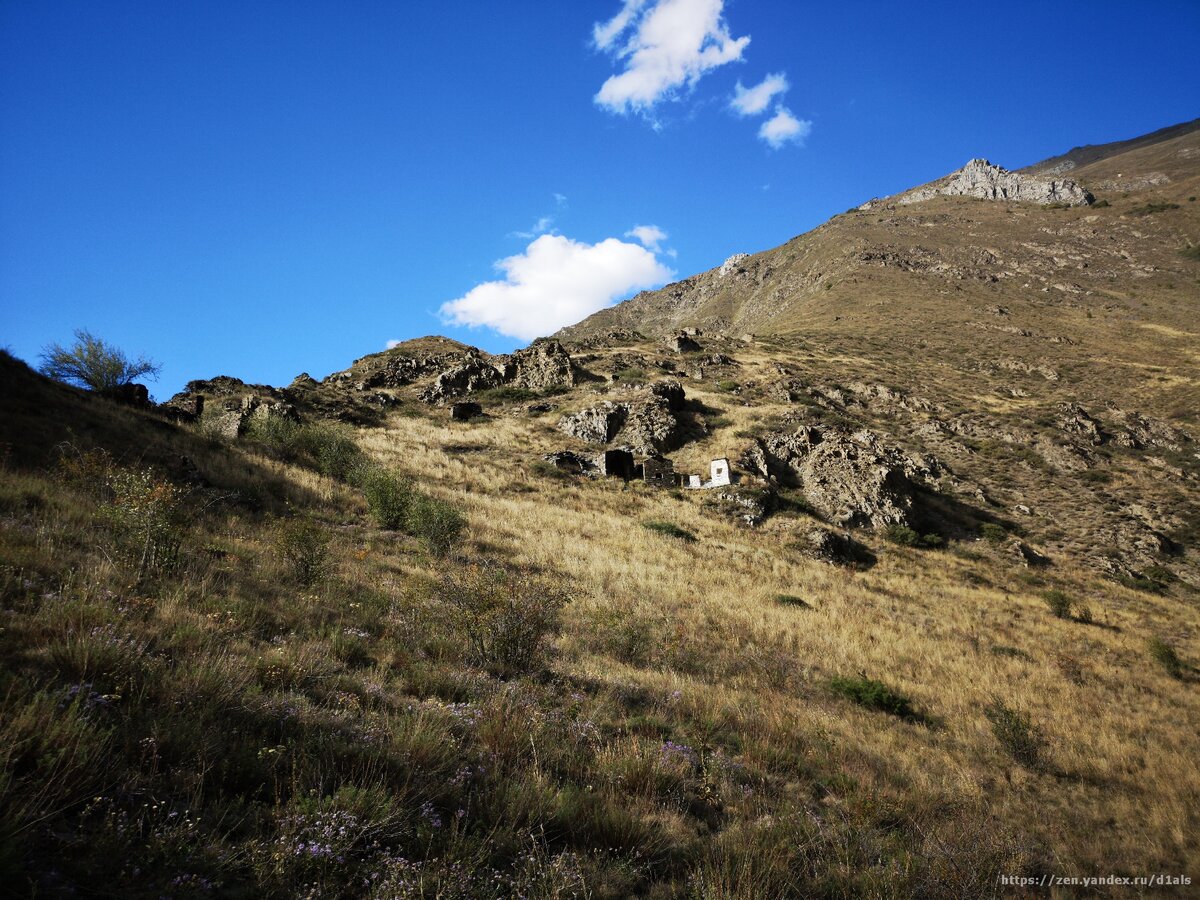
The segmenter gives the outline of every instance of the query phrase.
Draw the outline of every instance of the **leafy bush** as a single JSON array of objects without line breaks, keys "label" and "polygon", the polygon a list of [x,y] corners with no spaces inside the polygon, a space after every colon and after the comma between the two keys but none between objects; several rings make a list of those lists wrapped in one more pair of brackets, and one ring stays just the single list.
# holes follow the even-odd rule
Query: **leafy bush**
[{"label": "leafy bush", "polygon": [[812,605],[799,596],[787,594],[777,594],[775,597],[776,602],[782,605],[795,607],[805,609],[812,609]]},{"label": "leafy bush", "polygon": [[126,556],[135,569],[139,580],[151,574],[167,574],[177,566],[182,538],[182,520],[185,491],[148,468],[144,469],[115,469],[107,480],[113,497],[105,512],[123,543]]},{"label": "leafy bush", "polygon": [[1070,619],[1072,610],[1073,602],[1070,596],[1058,589],[1052,589],[1044,592],[1043,597],[1053,615],[1061,619]]},{"label": "leafy bush", "polygon": [[542,664],[546,651],[546,640],[558,630],[560,612],[568,599],[564,593],[525,570],[507,570],[493,564],[468,566],[459,573],[447,575],[441,583],[441,597],[454,610],[456,623],[464,634],[472,662],[499,677],[513,677],[533,671]]},{"label": "leafy bush", "polygon": [[903,546],[915,547],[934,548],[943,546],[945,542],[941,536],[933,533],[921,534],[909,526],[894,524],[887,527],[884,532],[885,539],[892,543]]},{"label": "leafy bush", "polygon": [[98,338],[85,329],[79,329],[74,332],[76,342],[70,347],[50,343],[42,352],[40,370],[44,375],[57,380],[98,391],[111,390],[132,382],[141,376],[156,379],[161,370],[159,364],[145,357],[130,360],[122,351]]},{"label": "leafy bush", "polygon": [[1129,211],[1131,215],[1140,216],[1145,216],[1170,210],[1179,209],[1179,204],[1167,202],[1152,202],[1139,207],[1133,208]]},{"label": "leafy bush", "polygon": [[1182,680],[1184,669],[1182,661],[1173,647],[1157,637],[1152,637],[1148,643],[1149,652],[1152,658],[1163,667],[1166,672],[1173,678]]},{"label": "leafy bush", "polygon": [[693,533],[672,523],[661,521],[648,521],[642,523],[644,528],[666,536],[678,539],[688,543],[695,542],[697,539]]},{"label": "leafy bush", "polygon": [[388,470],[377,467],[368,467],[361,470],[356,479],[366,498],[370,513],[380,527],[393,530],[403,528],[406,524],[413,498],[413,488],[410,481]]},{"label": "leafy bush", "polygon": [[466,521],[460,512],[448,503],[416,493],[409,501],[406,522],[408,532],[424,543],[429,551],[436,556],[445,556],[459,540],[466,526]]},{"label": "leafy bush", "polygon": [[740,387],[739,383],[735,380],[721,380],[716,383],[717,390],[724,392],[736,392]]},{"label": "leafy bush", "polygon": [[1028,715],[1012,708],[997,698],[992,701],[984,712],[991,725],[994,736],[1008,755],[1018,763],[1030,769],[1036,769],[1041,765],[1047,742],[1040,728],[1033,723]]},{"label": "leafy bush", "polygon": [[276,536],[276,551],[291,569],[293,574],[302,585],[309,586],[321,580],[326,574],[330,559],[329,548],[330,536],[316,521],[307,517],[298,517],[284,521],[279,527]]},{"label": "leafy bush", "polygon": [[993,523],[985,523],[980,528],[980,535],[991,544],[1001,544],[1007,539],[1008,535],[1007,531],[1001,526]]},{"label": "leafy bush", "polygon": [[352,436],[342,427],[324,424],[310,424],[301,427],[296,437],[296,446],[300,453],[312,460],[315,467],[323,475],[340,480],[346,480],[361,462],[362,453]]},{"label": "leafy bush", "polygon": [[882,682],[861,676],[857,676],[850,678],[835,677],[830,681],[830,688],[836,693],[865,708],[880,711],[906,719],[916,719],[918,716],[909,699],[895,692]]}]

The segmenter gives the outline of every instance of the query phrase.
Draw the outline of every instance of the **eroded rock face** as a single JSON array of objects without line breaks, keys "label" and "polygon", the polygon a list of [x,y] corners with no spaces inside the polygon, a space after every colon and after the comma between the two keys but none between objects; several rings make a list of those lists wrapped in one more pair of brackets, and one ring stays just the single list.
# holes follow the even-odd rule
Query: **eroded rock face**
[{"label": "eroded rock face", "polygon": [[1096,446],[1104,443],[1105,436],[1098,423],[1083,407],[1076,403],[1065,403],[1060,408],[1057,423],[1060,429],[1069,434],[1083,439],[1086,443]]},{"label": "eroded rock face", "polygon": [[1074,181],[1063,178],[1047,178],[1009,171],[984,159],[972,159],[961,169],[930,184],[885,200],[872,200],[859,209],[871,209],[887,203],[903,205],[921,202],[940,196],[965,196],[991,200],[1036,203],[1040,204],[1063,203],[1075,206],[1090,205],[1094,200],[1093,196]]},{"label": "eroded rock face", "polygon": [[578,381],[578,372],[570,356],[558,341],[548,340],[538,342],[507,357],[497,358],[494,363],[504,383],[536,390],[558,387],[573,387]]},{"label": "eroded rock face", "polygon": [[678,446],[681,439],[681,428],[676,413],[682,409],[686,400],[684,389],[678,381],[667,379],[652,385],[643,393],[623,402],[607,401],[562,417],[558,424],[559,430],[588,443],[610,443],[617,441],[637,453],[646,455],[664,452]]},{"label": "eroded rock face", "polygon": [[503,382],[502,374],[489,362],[478,356],[471,356],[461,363],[441,372],[430,387],[421,393],[420,399],[428,403],[440,402],[469,393],[500,386]]},{"label": "eroded rock face", "polygon": [[630,408],[625,404],[615,404],[608,401],[562,417],[557,427],[566,434],[589,443],[610,443],[623,427]]},{"label": "eroded rock face", "polygon": [[1136,449],[1155,447],[1177,451],[1185,444],[1191,442],[1191,436],[1182,430],[1174,428],[1161,421],[1149,418],[1138,413],[1118,410],[1112,415],[1115,428],[1114,442],[1119,445]]},{"label": "eroded rock face", "polygon": [[937,465],[933,461],[909,455],[867,430],[849,433],[840,429],[817,425],[804,426],[789,434],[774,434],[759,438],[741,460],[742,465],[764,477],[793,482],[801,487],[808,502],[831,522],[840,525],[865,525],[880,527],[896,524],[908,525],[919,485],[937,476]]}]

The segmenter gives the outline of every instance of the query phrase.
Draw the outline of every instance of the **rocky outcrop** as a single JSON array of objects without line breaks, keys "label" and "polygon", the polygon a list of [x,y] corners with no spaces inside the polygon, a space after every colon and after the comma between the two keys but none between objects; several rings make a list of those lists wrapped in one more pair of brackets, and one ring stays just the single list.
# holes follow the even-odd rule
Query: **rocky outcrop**
[{"label": "rocky outcrop", "polygon": [[802,490],[808,502],[830,522],[840,525],[868,525],[876,527],[910,523],[915,498],[921,484],[937,476],[938,470],[935,461],[909,455],[882,440],[877,434],[866,430],[850,433],[837,428],[819,425],[801,427],[791,434],[772,434],[759,438],[741,459],[742,466],[764,477],[797,484]]},{"label": "rocky outcrop", "polygon": [[1083,407],[1076,403],[1065,403],[1059,409],[1059,414],[1056,421],[1059,428],[1068,434],[1081,439],[1087,443],[1096,446],[1105,442],[1105,435],[1099,424]]},{"label": "rocky outcrop", "polygon": [[623,427],[629,412],[629,405],[605,402],[562,417],[558,424],[558,428],[565,433],[580,440],[590,443],[608,443],[614,440]]},{"label": "rocky outcrop", "polygon": [[499,357],[493,361],[503,383],[535,390],[544,390],[557,387],[568,388],[577,384],[579,373],[570,356],[560,343],[554,340],[545,340],[505,357]]},{"label": "rocky outcrop", "polygon": [[937,181],[890,198],[872,200],[858,208],[866,210],[889,204],[903,205],[921,202],[940,196],[964,196],[982,199],[1043,204],[1060,203],[1075,206],[1090,205],[1095,198],[1073,180],[1061,178],[1046,178],[1009,171],[984,159],[972,159],[961,169]]},{"label": "rocky outcrop", "polygon": [[433,384],[419,395],[421,400],[428,403],[439,403],[464,394],[500,386],[503,382],[503,376],[491,363],[479,356],[472,355],[461,363],[439,373]]},{"label": "rocky outcrop", "polygon": [[666,451],[679,446],[682,435],[680,421],[676,414],[684,408],[686,397],[682,384],[672,379],[667,379],[653,384],[642,393],[622,402],[607,401],[562,417],[558,424],[559,429],[567,434],[589,443],[605,444],[618,441],[635,452],[647,455]]},{"label": "rocky outcrop", "polygon": [[681,332],[668,338],[667,343],[668,348],[673,352],[678,353],[688,353],[697,352],[702,349],[701,345],[689,335],[683,332]]}]

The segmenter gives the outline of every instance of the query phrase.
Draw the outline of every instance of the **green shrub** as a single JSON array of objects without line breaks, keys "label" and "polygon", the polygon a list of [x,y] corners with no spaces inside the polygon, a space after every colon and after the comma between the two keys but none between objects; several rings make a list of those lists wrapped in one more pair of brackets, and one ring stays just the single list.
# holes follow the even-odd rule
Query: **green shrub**
[{"label": "green shrub", "polygon": [[1166,672],[1173,678],[1182,680],[1184,669],[1182,661],[1173,647],[1157,637],[1152,637],[1148,643],[1149,652],[1152,658],[1163,667]]},{"label": "green shrub", "polygon": [[1070,619],[1073,602],[1070,596],[1058,589],[1052,589],[1047,591],[1043,594],[1043,598],[1053,615],[1061,619]]},{"label": "green shrub", "polygon": [[366,499],[369,511],[379,527],[394,530],[403,528],[406,523],[413,497],[413,490],[411,482],[395,473],[379,467],[365,467],[356,475],[356,480]]},{"label": "green shrub", "polygon": [[777,594],[775,597],[776,602],[782,605],[795,607],[805,609],[813,609],[812,605],[799,596],[787,594]]},{"label": "green shrub", "polygon": [[933,533],[921,534],[909,526],[898,524],[894,524],[887,527],[884,532],[885,539],[892,543],[903,546],[933,548],[944,546],[945,540],[939,535]]},{"label": "green shrub", "polygon": [[407,531],[422,542],[430,552],[436,556],[445,556],[459,540],[467,524],[461,513],[448,503],[415,493],[408,504],[407,519]]},{"label": "green shrub", "polygon": [[721,380],[716,383],[716,387],[719,391],[726,392],[736,392],[740,387],[739,383],[735,380]]},{"label": "green shrub", "polygon": [[1109,201],[1105,199],[1102,199],[1092,204],[1092,208],[1107,208],[1111,205]]},{"label": "green shrub", "polygon": [[1047,742],[1040,728],[1033,723],[1028,715],[1011,708],[997,697],[983,712],[990,723],[994,735],[1001,746],[1017,763],[1030,769],[1036,769],[1041,765]]},{"label": "green shrub", "polygon": [[275,544],[277,553],[287,564],[296,578],[302,585],[309,586],[315,584],[325,576],[329,563],[329,548],[330,536],[321,525],[309,517],[297,517],[285,521],[278,527]]},{"label": "green shrub", "polygon": [[544,661],[547,639],[559,628],[559,613],[569,598],[554,586],[536,578],[527,570],[507,570],[493,564],[470,566],[443,579],[440,588],[441,597],[454,611],[456,624],[463,632],[472,662],[499,677],[508,678],[528,673],[538,668]]},{"label": "green shrub", "polygon": [[135,570],[139,580],[151,574],[168,574],[177,566],[182,538],[182,520],[185,491],[148,469],[115,469],[107,480],[113,499],[104,511],[118,535],[124,554]]},{"label": "green shrub", "polygon": [[880,711],[906,719],[919,718],[909,699],[895,692],[882,682],[861,676],[856,676],[851,678],[836,677],[831,680],[830,687],[836,693],[865,708]]},{"label": "green shrub", "polygon": [[1139,207],[1133,208],[1129,211],[1131,215],[1140,216],[1145,216],[1171,210],[1180,208],[1179,204],[1167,202],[1152,202]]},{"label": "green shrub", "polygon": [[346,480],[362,461],[362,452],[352,437],[344,427],[325,424],[310,424],[301,427],[296,437],[296,446],[299,452],[311,460],[315,468],[322,474],[338,480]]},{"label": "green shrub", "polygon": [[678,539],[688,543],[695,542],[697,539],[693,533],[672,523],[661,521],[648,521],[642,523],[644,528],[666,536]]},{"label": "green shrub", "polygon": [[985,523],[980,528],[980,535],[991,544],[1001,544],[1007,540],[1008,534],[1006,530],[1000,525],[992,523]]}]

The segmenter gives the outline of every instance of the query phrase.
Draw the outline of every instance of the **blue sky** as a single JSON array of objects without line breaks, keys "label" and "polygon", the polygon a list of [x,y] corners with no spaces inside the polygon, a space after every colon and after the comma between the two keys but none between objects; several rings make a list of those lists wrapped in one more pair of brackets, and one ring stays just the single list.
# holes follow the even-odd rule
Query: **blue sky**
[{"label": "blue sky", "polygon": [[980,155],[1014,169],[1081,144],[1127,138],[1200,115],[1200,3],[1041,2],[998,5],[774,2],[770,0],[543,0],[404,2],[2,0],[0,18],[0,343],[28,361],[79,326],[165,365],[153,392],[163,400],[189,379],[224,374],[281,385],[304,369],[319,378],[396,339],[441,332],[499,353],[645,287],[710,268],[735,252],[772,248],[852,205],[935,178]]}]

